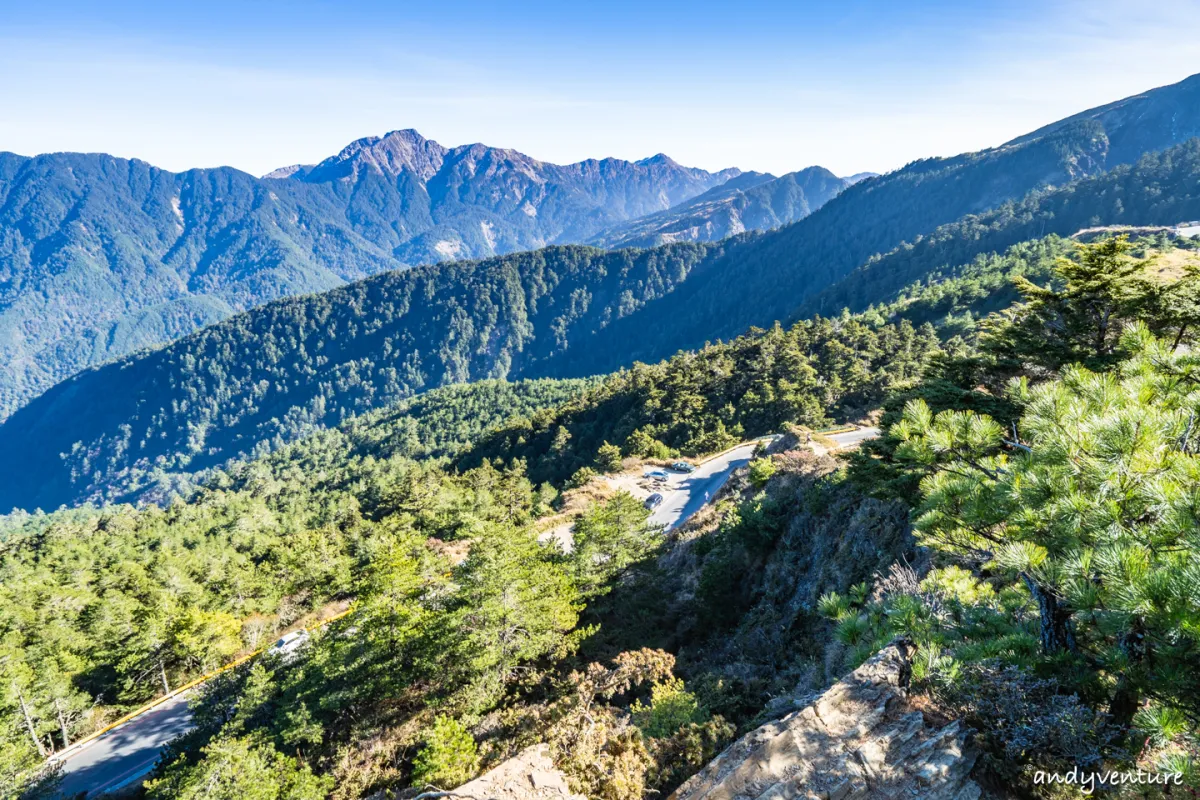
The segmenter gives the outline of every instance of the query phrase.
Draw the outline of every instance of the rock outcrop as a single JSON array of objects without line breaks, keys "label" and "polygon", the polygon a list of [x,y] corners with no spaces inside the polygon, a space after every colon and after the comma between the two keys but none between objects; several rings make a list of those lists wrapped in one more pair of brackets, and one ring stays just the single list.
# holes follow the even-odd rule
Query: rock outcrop
[{"label": "rock outcrop", "polygon": [[977,756],[967,744],[967,730],[957,722],[933,726],[908,701],[906,690],[910,673],[910,647],[902,641],[891,644],[802,710],[767,724],[741,738],[670,796],[669,800],[891,800],[920,797],[924,800],[978,800],[982,790],[969,776]]},{"label": "rock outcrop", "polygon": [[573,794],[568,787],[565,777],[554,765],[550,757],[548,744],[540,744],[529,747],[478,778],[448,793],[450,797],[473,798],[477,800],[588,800],[582,795]]}]

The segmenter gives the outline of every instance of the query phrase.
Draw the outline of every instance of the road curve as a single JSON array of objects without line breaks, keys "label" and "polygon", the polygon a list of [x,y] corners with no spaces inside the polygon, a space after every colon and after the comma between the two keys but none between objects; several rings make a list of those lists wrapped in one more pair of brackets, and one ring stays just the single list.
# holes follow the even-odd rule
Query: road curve
[{"label": "road curve", "polygon": [[62,774],[61,795],[72,798],[85,791],[92,797],[121,788],[143,777],[153,768],[167,742],[191,729],[191,716],[187,703],[193,692],[187,691],[174,696],[147,712],[93,740],[62,760]]},{"label": "road curve", "polygon": [[[86,791],[91,798],[123,787],[141,778],[153,768],[167,742],[191,729],[191,716],[186,703],[193,692],[189,691],[175,696],[146,713],[99,737],[62,759],[62,795],[71,797]],[[672,472],[659,491],[665,500],[651,515],[650,521],[670,530],[685,521],[711,500],[724,485],[735,470],[750,462],[759,443],[753,440],[701,463],[694,472],[686,474]],[[828,436],[842,448],[879,435],[878,428],[862,428]]]},{"label": "road curve", "polygon": [[[664,496],[664,502],[651,514],[650,523],[662,525],[667,531],[681,524],[711,500],[735,470],[748,464],[760,442],[756,440],[744,444],[710,459],[699,465],[693,473],[681,474],[668,471],[669,477],[657,491]],[[856,446],[863,441],[880,436],[880,429],[873,427],[862,427],[854,430],[825,436],[842,448]]]},{"label": "road curve", "polygon": [[827,435],[825,437],[832,440],[841,448],[859,444],[865,440],[876,438],[881,434],[881,430],[876,427],[862,427],[851,431]]},{"label": "road curve", "polygon": [[736,469],[749,463],[759,442],[749,442],[719,455],[699,465],[694,472],[686,474],[669,472],[670,476],[657,491],[665,497],[663,503],[654,510],[649,519],[651,524],[661,525],[668,531],[685,521],[712,499]]}]

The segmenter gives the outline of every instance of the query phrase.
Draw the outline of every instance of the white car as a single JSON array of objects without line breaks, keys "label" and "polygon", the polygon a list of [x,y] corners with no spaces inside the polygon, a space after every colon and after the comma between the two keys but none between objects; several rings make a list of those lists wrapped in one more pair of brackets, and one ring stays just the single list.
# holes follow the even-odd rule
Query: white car
[{"label": "white car", "polygon": [[668,480],[670,476],[665,470],[659,469],[649,470],[644,473],[644,477],[647,478],[664,481]]},{"label": "white car", "polygon": [[310,640],[310,636],[308,630],[301,630],[286,634],[277,641],[269,648],[268,652],[280,656],[286,661],[290,660],[301,647]]}]

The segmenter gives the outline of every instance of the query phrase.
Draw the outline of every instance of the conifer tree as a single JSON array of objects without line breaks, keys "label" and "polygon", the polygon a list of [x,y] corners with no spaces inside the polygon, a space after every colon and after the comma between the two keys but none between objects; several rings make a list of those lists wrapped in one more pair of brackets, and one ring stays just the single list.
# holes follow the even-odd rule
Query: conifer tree
[{"label": "conifer tree", "polygon": [[1014,382],[1011,392],[1026,408],[1018,426],[1007,430],[986,415],[946,410],[934,416],[921,400],[911,402],[895,431],[903,442],[898,454],[929,468],[915,525],[922,539],[931,546],[995,572],[1020,579],[1038,606],[1044,655],[1088,666],[1101,679],[1114,723],[1126,728],[1146,695],[1200,716],[1200,609],[1200,424],[1200,357],[1173,349],[1171,342],[1155,339],[1143,325],[1129,330],[1119,344],[1135,356],[1113,373],[1096,373],[1079,366],[1065,368],[1061,378],[1031,388],[1026,381]]}]

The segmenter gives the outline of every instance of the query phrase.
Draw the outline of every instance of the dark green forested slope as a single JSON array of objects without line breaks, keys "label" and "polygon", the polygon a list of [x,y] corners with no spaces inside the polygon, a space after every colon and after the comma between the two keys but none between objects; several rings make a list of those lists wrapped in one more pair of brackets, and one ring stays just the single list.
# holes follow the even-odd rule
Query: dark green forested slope
[{"label": "dark green forested slope", "polygon": [[[835,313],[846,305],[861,308],[887,296],[926,272],[968,262],[980,253],[998,251],[1015,243],[1053,233],[1069,235],[1082,228],[1102,224],[1171,224],[1200,217],[1200,145],[1194,140],[1111,171],[1033,193],[1019,202],[1004,202],[1001,186],[1021,197],[1016,187],[1023,179],[1031,187],[1063,179],[1063,170],[1088,173],[1080,164],[1105,149],[1106,136],[1090,122],[1050,134],[1052,138],[953,159],[921,162],[900,172],[855,184],[810,217],[771,234],[730,240],[721,255],[678,290],[606,330],[582,358],[579,354],[547,364],[551,374],[589,374],[616,367],[610,354],[619,352],[626,358],[652,360],[672,350],[698,346],[708,340],[736,335],[749,323],[799,318],[800,313]],[[806,302],[808,297],[845,278],[840,302]],[[887,253],[861,273],[851,273],[876,255]],[[987,212],[988,198],[999,207]]]},{"label": "dark green forested slope", "polygon": [[361,140],[315,168],[263,180],[227,167],[171,173],[138,161],[97,154],[57,153],[30,158],[0,152],[0,419],[49,386],[83,368],[178,337],[244,309],[282,297],[323,290],[388,269],[585,240],[603,228],[689,199],[737,174],[737,170],[714,173],[683,167],[662,156],[635,163],[612,159],[561,166],[538,161],[516,152],[475,145],[447,149],[410,131],[398,131],[384,137]]},{"label": "dark green forested slope", "polygon": [[[277,465],[285,463],[318,472],[351,458],[384,459],[397,456],[414,459],[441,458],[453,455],[481,437],[488,430],[514,418],[557,406],[579,395],[597,382],[590,379],[536,379],[515,381],[484,380],[438,388],[377,410],[353,416],[333,429],[317,425],[300,428],[290,432],[300,440],[258,460]],[[165,504],[176,497],[188,497],[197,487],[220,475],[220,471],[236,472],[245,461],[234,460],[216,468],[191,468],[182,460],[174,471],[159,465],[148,471],[136,464],[107,475],[104,483],[91,486],[86,499],[95,503],[133,502]],[[289,437],[280,436],[256,446],[256,454],[281,446]]]},{"label": "dark green forested slope", "polygon": [[931,272],[967,262],[978,252],[997,252],[1013,244],[1051,234],[1066,236],[1090,227],[1112,225],[1144,226],[1170,225],[1200,217],[1200,139],[1194,139],[1176,147],[1142,157],[1138,162],[1057,190],[1033,193],[1018,202],[1006,203],[992,211],[958,220],[874,260],[800,305],[795,314],[829,313],[846,307],[857,311]]},{"label": "dark green forested slope", "polygon": [[798,323],[790,329],[757,330],[731,341],[680,354],[666,362],[650,365],[640,364],[611,376],[601,386],[555,409],[547,409],[511,421],[487,435],[457,460],[461,466],[472,467],[490,459],[524,459],[534,481],[562,482],[582,467],[591,467],[602,444],[621,446],[624,455],[667,457],[676,452],[697,455],[723,450],[749,437],[775,432],[786,422],[800,422],[815,426],[848,412],[863,411],[880,401],[887,390],[914,380],[938,345],[933,327],[914,328],[908,323],[874,325],[857,318],[832,319],[816,319]]},{"label": "dark green forested slope", "polygon": [[[562,248],[383,275],[321,295],[278,302],[219,324],[162,350],[87,372],[59,385],[0,426],[0,454],[6,455],[0,482],[0,507],[53,507],[95,493],[128,467],[193,470],[213,465],[314,424],[330,424],[436,386],[489,377],[589,375],[612,371],[637,359],[654,362],[682,348],[792,316],[816,279],[808,267],[833,245],[793,241],[804,221],[788,229],[709,245],[677,245],[609,253],[585,248]],[[949,226],[872,264],[857,285],[871,285],[871,274],[884,276],[863,304],[885,300],[920,276],[1052,231],[1065,234],[1098,222],[1171,222],[1200,216],[1200,142],[1192,141],[1108,173],[1084,179]],[[808,220],[819,217],[882,179],[853,186]],[[947,188],[944,174],[933,185]]]},{"label": "dark green forested slope", "polygon": [[106,496],[113,481],[126,486],[137,479],[128,470],[196,471],[296,436],[316,425],[335,424],[348,417],[445,384],[521,374],[529,365],[584,339],[597,328],[671,288],[710,253],[705,246],[680,245],[651,251],[603,251],[580,247],[554,248],[479,262],[464,262],[389,273],[319,295],[279,301],[205,329],[170,346],[82,373],[51,389],[0,426],[0,453],[25,453],[20,459],[4,458],[0,507],[50,508],[82,498]]},{"label": "dark green forested slope", "polygon": [[[56,154],[28,158],[0,153],[0,418],[66,375],[148,345],[165,342],[247,307],[285,296],[315,291],[390,268],[435,260],[495,254],[547,244],[584,241],[619,222],[677,205],[724,182],[736,172],[710,173],[679,166],[662,155],[634,163],[608,159],[558,167],[512,151],[473,145],[447,149],[408,130],[360,141],[317,166],[285,170],[261,180],[229,168],[169,173],[139,162],[102,155]],[[880,253],[966,215],[1136,159],[1144,151],[1166,148],[1200,132],[1199,78],[1190,78],[1059,124],[997,148],[950,158],[925,160],[851,187],[807,219],[728,258],[657,315],[689,319],[655,331],[638,355],[649,360],[711,338],[738,335],[748,324],[786,317],[798,301]],[[747,227],[772,226],[815,205],[807,195],[825,195],[820,170],[810,170],[749,190],[772,195],[750,201],[740,222]],[[751,212],[765,203],[783,214]]]}]

